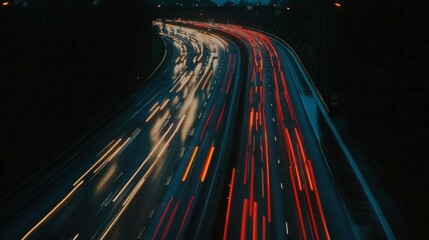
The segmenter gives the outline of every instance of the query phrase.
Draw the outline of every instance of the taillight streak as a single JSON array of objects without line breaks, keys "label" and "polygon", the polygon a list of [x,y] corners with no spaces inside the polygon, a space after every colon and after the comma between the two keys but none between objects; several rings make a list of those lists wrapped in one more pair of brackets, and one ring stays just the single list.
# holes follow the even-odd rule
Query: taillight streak
[{"label": "taillight streak", "polygon": [[232,197],[234,186],[235,172],[235,168],[233,168],[232,171],[232,173],[230,185],[230,189],[228,197],[228,201],[226,217],[225,222],[223,238],[225,240],[227,239],[228,230],[230,215],[231,205]]},{"label": "taillight streak", "polygon": [[174,217],[177,211],[179,205],[181,201],[180,202],[180,198],[179,200],[176,204],[173,210],[172,214],[171,214],[166,226],[163,233],[161,237],[161,239],[166,239],[168,232],[171,226],[172,222],[174,219]]},{"label": "taillight streak", "polygon": [[321,216],[324,232],[327,239],[330,239],[330,235],[328,230],[324,215],[320,199],[314,174],[311,162],[308,159],[308,166],[312,181],[314,182],[314,187],[315,191],[314,191],[316,198],[318,208],[320,216]]},{"label": "taillight streak", "polygon": [[179,232],[178,232],[176,240],[179,239],[185,223],[186,221],[191,207],[194,199],[194,195],[193,194],[188,205],[187,209],[183,218]]},{"label": "taillight streak", "polygon": [[253,204],[253,218],[252,235],[252,240],[254,240],[258,239],[258,227],[257,223],[258,217],[258,204],[259,203],[255,202]]},{"label": "taillight streak", "polygon": [[223,118],[225,108],[226,104],[227,103],[224,103],[221,113],[216,125],[216,130],[218,130],[218,128]]},{"label": "taillight streak", "polygon": [[201,140],[204,134],[208,124],[209,123],[215,107],[215,105],[214,105],[211,110],[209,115],[206,121],[203,129],[200,136],[200,140]]},{"label": "taillight streak", "polygon": [[243,204],[242,214],[241,225],[241,229],[240,240],[245,240],[246,238],[246,226],[248,215],[247,213],[248,209],[248,205],[249,203],[247,198],[245,198]]},{"label": "taillight streak", "polygon": [[172,196],[169,201],[163,213],[159,223],[158,224],[156,229],[152,237],[152,240],[156,239],[156,236],[167,213],[174,198],[174,196]]},{"label": "taillight streak", "polygon": [[297,208],[298,216],[301,229],[301,232],[304,240],[307,239],[306,233],[304,225],[303,217],[302,216],[302,212],[300,204],[298,197],[298,193],[296,189],[296,184],[293,175],[292,167],[290,166],[289,165],[289,169],[292,185],[295,201]]}]

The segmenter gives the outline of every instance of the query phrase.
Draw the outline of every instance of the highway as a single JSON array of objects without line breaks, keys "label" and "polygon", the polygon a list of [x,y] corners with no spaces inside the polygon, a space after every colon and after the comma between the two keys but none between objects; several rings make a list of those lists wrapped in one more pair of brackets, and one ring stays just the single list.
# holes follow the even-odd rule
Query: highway
[{"label": "highway", "polygon": [[223,232],[223,239],[341,239],[366,238],[372,235],[365,235],[351,219],[338,192],[320,145],[320,134],[316,129],[317,119],[312,119],[305,101],[311,93],[307,83],[300,82],[301,72],[291,64],[296,62],[287,46],[278,40],[266,34],[234,25],[210,24],[195,22],[183,22],[204,28],[216,29],[233,35],[245,44],[249,57],[247,77],[245,81],[246,91],[243,95],[245,99],[240,141],[237,160],[231,170]]},{"label": "highway", "polygon": [[[240,56],[238,48],[231,41],[212,34],[187,28],[182,28],[157,22],[160,34],[166,44],[167,54],[162,65],[150,80],[149,85],[142,88],[127,106],[99,128],[88,140],[77,146],[68,164],[61,168],[53,171],[52,175],[61,174],[56,182],[50,183],[42,192],[29,197],[19,204],[20,212],[1,226],[0,239],[127,239],[141,237],[143,233],[159,237],[182,234],[183,228],[191,216],[196,202],[203,202],[208,188],[212,185],[216,169],[226,161],[227,146],[232,133],[230,130],[235,117],[236,100],[238,96],[236,89],[240,84],[239,77]],[[167,213],[164,209],[167,204],[175,211]],[[11,203],[5,210],[18,207]],[[151,225],[158,227],[146,230]]]},{"label": "highway", "polygon": [[[15,213],[0,228],[0,239],[205,239],[212,228],[223,229],[214,235],[224,239],[363,239],[365,235],[350,216],[335,182],[321,146],[321,133],[317,131],[318,116],[313,115],[314,102],[310,99],[314,94],[302,76],[303,72],[290,49],[278,39],[262,32],[233,25],[213,24],[189,21],[155,21],[154,24],[166,45],[166,53],[163,62],[150,78],[147,84],[138,91],[127,104],[64,157],[64,165],[49,172],[42,189],[35,182],[31,195],[2,207],[1,214],[13,209]],[[222,226],[212,226],[220,217]],[[227,194],[227,198],[220,198],[222,191]]]}]

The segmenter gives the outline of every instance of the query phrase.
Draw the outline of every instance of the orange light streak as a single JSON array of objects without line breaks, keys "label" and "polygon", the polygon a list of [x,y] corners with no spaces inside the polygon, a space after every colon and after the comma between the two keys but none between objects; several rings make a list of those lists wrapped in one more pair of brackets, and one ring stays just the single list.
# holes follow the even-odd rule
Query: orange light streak
[{"label": "orange light streak", "polygon": [[198,146],[196,146],[194,150],[192,155],[185,172],[182,178],[182,182],[185,182],[189,173],[190,170],[193,163],[198,150]]},{"label": "orange light streak", "polygon": [[215,147],[213,146],[211,146],[210,151],[206,159],[206,161],[204,165],[203,170],[200,176],[201,183],[202,182],[204,182],[211,160],[214,152]]}]

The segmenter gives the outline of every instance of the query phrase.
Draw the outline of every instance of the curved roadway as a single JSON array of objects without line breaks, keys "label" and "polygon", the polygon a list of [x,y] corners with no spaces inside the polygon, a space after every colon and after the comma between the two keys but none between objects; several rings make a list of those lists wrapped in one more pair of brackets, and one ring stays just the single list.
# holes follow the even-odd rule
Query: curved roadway
[{"label": "curved roadway", "polygon": [[[291,52],[282,42],[266,34],[232,25],[208,24],[193,22],[154,22],[166,46],[166,55],[163,62],[144,88],[138,91],[127,104],[66,156],[59,160],[63,165],[46,172],[45,181],[29,184],[30,192],[16,201],[11,201],[2,207],[2,225],[0,229],[0,239],[184,239],[205,238],[216,216],[219,192],[226,182],[228,197],[223,211],[222,232],[215,234],[226,239],[348,239],[359,238],[358,230],[346,211],[320,147],[320,136],[313,130],[316,119],[311,115],[305,101],[310,90],[301,79]],[[239,140],[234,142],[234,131]]]}]

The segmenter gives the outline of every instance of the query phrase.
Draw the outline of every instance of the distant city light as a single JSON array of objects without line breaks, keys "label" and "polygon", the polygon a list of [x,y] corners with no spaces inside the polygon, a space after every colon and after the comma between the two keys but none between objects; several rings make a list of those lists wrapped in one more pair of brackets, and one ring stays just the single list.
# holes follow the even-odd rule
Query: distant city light
[{"label": "distant city light", "polygon": [[341,3],[337,2],[334,4],[336,7],[341,7]]},{"label": "distant city light", "polygon": [[9,4],[9,2],[4,2],[3,1],[2,6],[8,6]]},{"label": "distant city light", "polygon": [[286,10],[290,11],[292,9],[288,6],[287,5]]}]

